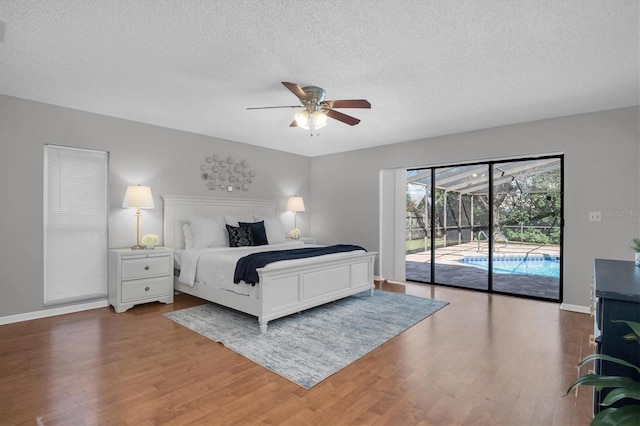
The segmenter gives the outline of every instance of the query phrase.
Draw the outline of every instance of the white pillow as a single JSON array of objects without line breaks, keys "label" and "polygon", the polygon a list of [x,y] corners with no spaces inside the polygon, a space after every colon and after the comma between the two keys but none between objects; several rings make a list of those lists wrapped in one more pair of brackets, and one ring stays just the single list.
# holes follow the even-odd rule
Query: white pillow
[{"label": "white pillow", "polygon": [[281,220],[275,217],[260,217],[256,216],[257,221],[264,220],[264,224],[268,242],[270,244],[275,244],[282,243],[286,242],[287,235],[283,224]]},{"label": "white pillow", "polygon": [[193,235],[191,230],[191,226],[189,223],[185,223],[184,225],[183,223],[183,230],[185,245],[185,249],[189,249],[194,247],[194,242]]},{"label": "white pillow", "polygon": [[220,216],[201,217],[188,215],[188,218],[190,223],[194,248],[220,247],[228,246],[228,239],[224,219]]},{"label": "white pillow", "polygon": [[255,219],[253,215],[247,214],[249,215],[225,215],[224,218],[225,223],[232,226],[237,227],[239,226],[239,222],[252,223],[256,220]]}]

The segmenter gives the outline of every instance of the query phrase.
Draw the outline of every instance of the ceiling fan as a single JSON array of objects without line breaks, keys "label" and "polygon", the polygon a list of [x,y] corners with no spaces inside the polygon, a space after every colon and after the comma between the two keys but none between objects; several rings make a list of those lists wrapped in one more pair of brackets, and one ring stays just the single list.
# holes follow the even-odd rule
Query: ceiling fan
[{"label": "ceiling fan", "polygon": [[301,87],[295,83],[285,82],[281,83],[300,99],[301,105],[285,106],[257,107],[249,108],[246,110],[281,108],[297,108],[304,107],[303,111],[296,114],[294,120],[291,122],[290,127],[301,127],[311,131],[311,136],[313,136],[313,132],[325,126],[327,121],[327,117],[340,121],[351,126],[357,125],[360,121],[359,119],[334,110],[334,108],[371,108],[371,104],[366,100],[362,99],[352,100],[325,100],[326,91],[320,87],[312,86]]}]

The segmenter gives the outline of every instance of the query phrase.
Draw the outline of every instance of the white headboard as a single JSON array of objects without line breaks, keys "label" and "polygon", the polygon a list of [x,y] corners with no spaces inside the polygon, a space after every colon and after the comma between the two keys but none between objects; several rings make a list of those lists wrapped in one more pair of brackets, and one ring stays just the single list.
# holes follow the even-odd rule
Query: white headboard
[{"label": "white headboard", "polygon": [[163,219],[164,246],[176,249],[184,249],[183,225],[188,222],[188,215],[204,216],[223,215],[245,215],[249,214],[267,217],[274,217],[276,204],[273,200],[239,199],[220,198],[197,196],[167,195],[162,195],[164,207]]}]

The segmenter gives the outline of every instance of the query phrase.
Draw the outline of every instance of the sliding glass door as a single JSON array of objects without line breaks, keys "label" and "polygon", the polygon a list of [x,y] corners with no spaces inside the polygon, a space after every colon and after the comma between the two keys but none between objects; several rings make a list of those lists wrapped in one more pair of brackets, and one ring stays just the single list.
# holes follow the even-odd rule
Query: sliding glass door
[{"label": "sliding glass door", "polygon": [[406,246],[405,269],[407,280],[524,296],[561,302],[562,204],[562,156],[549,157],[407,170],[406,216]]},{"label": "sliding glass door", "polygon": [[561,229],[562,197],[561,158],[547,158],[524,161],[516,161],[497,163],[493,165],[493,216],[494,248],[491,266],[493,289],[499,292],[536,297],[560,301]]},{"label": "sliding glass door", "polygon": [[478,237],[487,232],[489,221],[486,200],[475,197],[474,193],[487,193],[489,169],[487,164],[479,164],[435,169],[435,207],[434,224],[438,243],[435,248],[435,278],[434,282],[454,286],[484,290],[488,290],[488,271],[481,269],[463,267],[461,261],[470,256],[475,256],[480,248],[486,250],[485,246],[480,246]]},{"label": "sliding glass door", "polygon": [[420,170],[408,170],[407,175],[406,214],[406,242],[405,246],[406,254],[405,266],[406,270],[406,276],[413,280],[421,282],[431,282],[431,251],[433,234],[432,229],[432,169],[422,169]]}]

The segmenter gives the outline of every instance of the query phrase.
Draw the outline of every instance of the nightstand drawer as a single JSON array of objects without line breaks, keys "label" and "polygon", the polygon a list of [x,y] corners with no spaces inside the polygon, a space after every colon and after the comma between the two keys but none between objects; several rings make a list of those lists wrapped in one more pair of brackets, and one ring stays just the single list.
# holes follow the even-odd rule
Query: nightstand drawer
[{"label": "nightstand drawer", "polygon": [[171,256],[162,255],[160,256],[138,257],[123,258],[122,262],[121,279],[126,280],[144,278],[171,274]]},{"label": "nightstand drawer", "polygon": [[137,280],[125,282],[122,283],[122,302],[127,302],[144,299],[152,298],[156,298],[160,296],[169,294],[172,289],[172,281],[166,277],[158,277],[141,280]]}]

